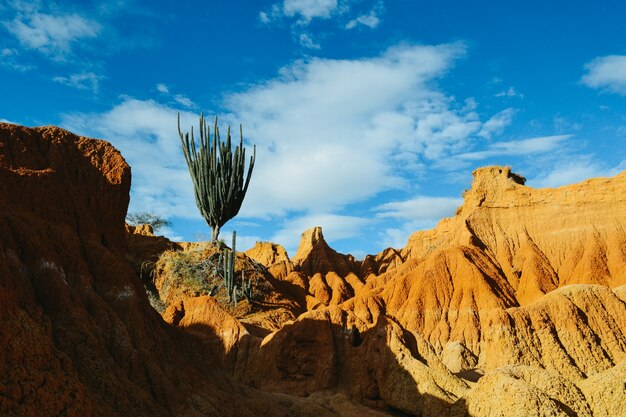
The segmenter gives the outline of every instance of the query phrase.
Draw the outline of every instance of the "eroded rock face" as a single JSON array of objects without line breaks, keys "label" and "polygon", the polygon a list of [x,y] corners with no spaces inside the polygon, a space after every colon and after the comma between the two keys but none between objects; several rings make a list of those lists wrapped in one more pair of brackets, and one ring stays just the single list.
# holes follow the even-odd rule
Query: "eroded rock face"
[{"label": "eroded rock face", "polygon": [[314,227],[303,232],[297,252],[292,261],[302,272],[309,276],[319,273],[324,275],[331,271],[343,277],[352,272],[357,272],[358,262],[350,255],[346,255],[340,254],[328,246],[324,238],[321,227]]},{"label": "eroded rock face", "polygon": [[0,344],[0,414],[9,416],[72,415],[228,416],[277,415],[309,416],[405,414],[424,416],[558,415],[611,416],[624,414],[626,369],[625,205],[626,173],[558,189],[534,190],[524,186],[523,178],[500,166],[476,170],[474,183],[456,217],[444,220],[432,231],[415,233],[402,251],[389,249],[360,262],[334,251],[325,242],[320,228],[304,234],[301,249],[291,262],[277,245],[265,244],[248,254],[270,269],[278,265],[272,290],[307,311],[296,318],[275,307],[238,319],[209,297],[187,297],[172,303],[164,315],[167,323],[149,306],[141,281],[124,256],[127,252],[124,225],[131,171],[117,151],[105,142],[79,137],[53,127],[30,129],[0,123]]},{"label": "eroded rock face", "polygon": [[248,257],[268,268],[280,262],[291,262],[285,248],[280,245],[269,242],[256,242],[255,246],[244,252]]},{"label": "eroded rock face", "polygon": [[[342,380],[357,388],[352,394],[364,401],[372,400],[362,392],[376,391],[385,404],[415,415],[494,415],[515,407],[519,415],[589,415],[597,409],[602,414],[625,398],[624,390],[591,390],[592,375],[605,385],[624,375],[622,367],[626,361],[624,288],[626,203],[626,172],[610,179],[598,179],[558,189],[536,190],[524,186],[524,178],[503,167],[491,167],[475,171],[475,181],[456,217],[443,220],[435,230],[415,233],[393,267],[378,274],[365,261],[360,265],[371,272],[365,281],[337,285],[340,274],[315,272],[301,289],[320,302],[291,326],[285,326],[259,349],[268,379],[263,386],[270,390],[293,390],[305,394],[315,390],[342,387]],[[384,347],[422,395],[415,399],[398,384],[389,386],[377,378],[375,383],[348,370],[350,361],[332,328],[343,329],[352,319],[365,338],[363,344],[381,332],[381,321],[400,328],[397,346],[388,336]],[[313,358],[308,354],[290,358],[295,370],[280,372],[280,346],[296,339],[301,352],[311,349],[325,354]],[[395,375],[393,368],[360,352],[358,356],[371,375]],[[322,233],[314,229],[305,235],[302,253],[311,254]],[[342,365],[342,378],[321,372],[329,359]],[[495,392],[511,392],[506,401],[494,400]],[[328,335],[322,342],[304,334]],[[435,370],[447,370],[446,376],[434,377]],[[339,310],[351,318],[341,322]],[[450,396],[440,395],[439,390],[457,393]],[[337,298],[340,310],[330,307]],[[409,406],[399,398],[411,398]],[[332,259],[324,249],[324,260]],[[424,385],[425,380],[438,381]]]},{"label": "eroded rock face", "polygon": [[[365,286],[350,303],[350,308],[366,317],[375,317],[382,312],[397,319],[404,328],[424,336],[440,354],[448,343],[459,343],[477,357],[481,354],[481,343],[488,331],[485,325],[494,314],[521,306],[529,306],[543,298],[545,294],[574,283],[597,284],[618,290],[626,278],[626,172],[612,178],[594,179],[558,189],[534,189],[524,186],[523,178],[504,167],[488,167],[474,171],[475,180],[471,189],[464,194],[465,201],[455,217],[442,220],[434,230],[414,233],[402,253],[406,261],[386,273],[368,278]],[[595,311],[609,299],[600,296],[599,305],[586,304],[582,311],[588,315],[588,309]],[[502,316],[491,324],[496,327],[508,321],[508,317]],[[567,320],[554,315],[551,320]],[[516,324],[527,326],[528,322]]]},{"label": "eroded rock face", "polygon": [[244,252],[250,258],[267,268],[268,272],[276,278],[282,280],[294,270],[294,264],[290,259],[285,249],[280,245],[269,242],[256,242],[254,247]]},{"label": "eroded rock face", "polygon": [[124,219],[129,199],[130,169],[118,151],[106,142],[77,136],[56,127],[27,128],[0,122],[0,346],[0,416],[241,416],[298,414],[303,415],[333,415],[328,410],[310,402],[282,397],[280,404],[275,398],[237,384],[220,369],[199,341],[170,328],[149,305],[142,283],[126,259]]},{"label": "eroded rock face", "polygon": [[528,304],[550,291],[564,285],[580,283],[599,284],[613,288],[626,284],[626,171],[612,178],[591,179],[581,183],[554,189],[535,189],[524,186],[520,176],[512,173],[508,167],[486,167],[474,171],[474,184],[464,195],[464,203],[455,217],[442,220],[434,230],[414,233],[402,253],[406,259],[422,260],[435,251],[453,246],[471,246],[479,248],[500,267],[504,276],[515,292],[515,297],[520,304]]},{"label": "eroded rock face", "polygon": [[550,293],[531,305],[499,311],[495,310],[485,317],[481,327],[484,331],[480,358],[481,366],[487,369],[493,369],[505,365],[527,365],[548,370],[564,376],[573,381],[581,381],[591,375],[607,370],[622,362],[626,362],[626,304],[617,297],[614,292],[603,286],[578,284],[563,287]]}]

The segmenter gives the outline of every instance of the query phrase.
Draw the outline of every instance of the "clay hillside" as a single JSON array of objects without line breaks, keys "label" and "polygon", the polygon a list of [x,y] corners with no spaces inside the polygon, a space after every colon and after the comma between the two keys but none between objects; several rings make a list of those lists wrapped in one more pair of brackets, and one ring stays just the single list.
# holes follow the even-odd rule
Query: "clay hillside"
[{"label": "clay hillside", "polygon": [[474,180],[455,216],[442,220],[434,230],[413,233],[404,249],[389,249],[361,260],[332,250],[319,227],[304,232],[297,252],[291,259],[280,244],[265,242],[232,257],[235,291],[225,290],[223,271],[225,246],[202,243],[175,243],[154,235],[148,226],[131,227],[125,224],[132,171],[118,151],[105,141],[76,136],[56,127],[28,128],[0,122],[0,416],[558,416],[626,416],[626,172],[556,189],[526,188],[524,178],[501,166],[476,169]]}]

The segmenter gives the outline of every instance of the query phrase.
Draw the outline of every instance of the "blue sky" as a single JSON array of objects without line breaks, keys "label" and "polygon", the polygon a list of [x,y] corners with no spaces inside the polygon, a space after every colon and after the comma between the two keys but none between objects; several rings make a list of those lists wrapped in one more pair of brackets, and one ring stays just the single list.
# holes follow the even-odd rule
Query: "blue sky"
[{"label": "blue sky", "polygon": [[300,0],[201,2],[105,1],[2,1],[0,5],[0,119],[29,126],[58,125],[79,134],[106,139],[120,149],[133,169],[130,212],[151,211],[174,222],[167,236],[187,240],[207,239],[211,233],[197,211],[176,128],[176,114],[181,112],[184,127],[196,126],[199,113],[219,117],[221,127],[243,125],[246,146],[257,145],[257,164],[241,214],[223,228],[224,235],[236,227],[242,250],[260,239],[283,244],[293,256],[302,230],[320,224],[333,248],[361,257],[389,246],[402,247],[412,231],[433,227],[440,218],[454,214],[463,190],[470,187],[472,169],[491,164],[510,165],[534,187],[558,186],[597,176],[613,175],[626,168],[626,6],[624,1],[534,1]]}]

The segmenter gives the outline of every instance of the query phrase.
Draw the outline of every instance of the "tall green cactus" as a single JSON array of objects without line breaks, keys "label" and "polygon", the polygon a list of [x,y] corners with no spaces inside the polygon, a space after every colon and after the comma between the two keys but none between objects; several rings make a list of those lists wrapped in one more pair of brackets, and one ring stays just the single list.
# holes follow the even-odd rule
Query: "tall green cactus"
[{"label": "tall green cactus", "polygon": [[256,145],[253,149],[253,154],[250,158],[247,174],[245,175],[245,150],[243,146],[243,139],[242,128],[240,124],[240,142],[233,153],[231,147],[231,135],[229,126],[226,143],[221,141],[216,117],[212,139],[207,125],[202,113],[199,125],[200,134],[199,149],[197,149],[194,139],[193,126],[190,135],[187,131],[183,136],[180,127],[180,112],[178,118],[178,130],[184,154],[193,183],[196,203],[202,215],[212,230],[212,242],[217,242],[221,227],[229,220],[236,216],[239,211],[248,188],[254,166],[256,154]]}]

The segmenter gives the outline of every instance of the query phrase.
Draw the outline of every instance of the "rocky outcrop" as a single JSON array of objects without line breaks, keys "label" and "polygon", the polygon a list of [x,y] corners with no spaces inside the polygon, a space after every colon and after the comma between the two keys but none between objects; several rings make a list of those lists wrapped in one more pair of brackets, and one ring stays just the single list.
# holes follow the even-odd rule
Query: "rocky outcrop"
[{"label": "rocky outcrop", "polygon": [[376,255],[367,255],[361,263],[360,266],[359,276],[366,280],[371,275],[379,275],[393,269],[402,264],[405,260],[400,251],[392,248],[388,248]]},{"label": "rocky outcrop", "polygon": [[[535,190],[525,186],[523,178],[503,166],[480,169],[456,216],[442,221],[434,230],[415,233],[402,251],[388,249],[361,262],[330,249],[319,228],[307,231],[293,260],[277,245],[263,243],[237,258],[237,269],[257,269],[265,278],[258,281],[258,291],[266,290],[256,309],[243,302],[233,310],[220,305],[218,297],[179,292],[161,318],[149,305],[141,280],[127,259],[130,246],[138,261],[161,250],[146,229],[125,229],[124,222],[129,197],[130,169],[119,153],[106,142],[80,137],[54,127],[31,129],[0,123],[0,344],[0,414],[10,416],[126,416],[291,415],[295,416],[374,415],[465,416],[522,415],[612,416],[624,414],[626,365],[626,173],[557,189]],[[207,257],[200,245],[182,245],[177,255]],[[150,244],[134,246],[133,236],[150,238]],[[270,276],[259,264],[273,271]]]},{"label": "rocky outcrop", "polygon": [[[522,177],[512,173],[505,167],[488,167],[474,171],[475,180],[456,216],[442,220],[435,229],[414,234],[402,252],[405,262],[386,273],[368,278],[366,285],[347,307],[371,317],[384,313],[397,319],[402,326],[425,337],[441,353],[448,343],[459,343],[477,357],[481,352],[481,342],[486,334],[485,324],[492,312],[530,305],[556,289],[572,283],[599,284],[611,288],[622,286],[626,277],[626,203],[626,172],[613,178],[589,180],[582,183],[556,189],[534,189],[524,186]],[[586,305],[583,311],[594,308],[598,306]]]},{"label": "rocky outcrop", "polygon": [[244,252],[248,257],[266,267],[270,274],[279,280],[283,279],[294,270],[294,265],[289,258],[285,249],[280,245],[269,242],[256,242],[255,246]]},{"label": "rocky outcrop", "polygon": [[296,254],[292,260],[295,266],[299,268],[302,272],[311,277],[317,273],[324,275],[331,271],[343,277],[352,272],[358,272],[358,264],[355,258],[350,255],[344,255],[337,252],[328,245],[324,238],[321,227],[314,227],[303,232],[299,246]]},{"label": "rocky outcrop", "polygon": [[285,249],[280,245],[269,242],[256,242],[255,246],[244,252],[248,257],[263,265],[268,268],[280,262],[291,262]]},{"label": "rocky outcrop", "polygon": [[454,414],[458,416],[487,417],[496,415],[517,416],[521,417],[532,416],[589,416],[593,415],[586,398],[580,388],[570,381],[560,376],[541,369],[524,366],[510,367],[506,366],[486,375],[466,395],[458,404],[463,406],[461,411]]},{"label": "rocky outcrop", "polygon": [[626,284],[626,171],[612,178],[591,179],[581,183],[554,189],[534,189],[523,185],[523,181],[507,167],[488,167],[475,170],[472,188],[464,194],[464,203],[454,217],[442,220],[434,230],[414,233],[402,252],[403,258],[421,261],[435,251],[456,246],[471,246],[481,250],[497,265],[515,293],[516,300],[521,304],[531,303],[546,293],[564,285],[580,283],[599,284],[613,288]]},{"label": "rocky outcrop", "polygon": [[[378,256],[398,259],[392,267],[379,274],[364,261],[359,272],[370,270],[366,282],[337,285],[339,274],[315,272],[301,288],[319,302],[315,308],[270,337],[259,351],[264,366],[260,372],[270,377],[261,386],[271,390],[288,390],[306,394],[319,389],[342,389],[364,402],[372,399],[363,393],[374,385],[384,404],[415,415],[596,415],[616,415],[606,410],[617,409],[625,394],[621,389],[592,389],[595,379],[605,387],[616,378],[624,378],[623,365],[626,361],[624,284],[624,240],[626,172],[611,179],[591,180],[561,189],[535,190],[524,186],[524,178],[501,166],[476,170],[474,186],[465,195],[465,202],[455,217],[443,220],[435,230],[415,233],[401,253],[386,252]],[[435,378],[432,385],[422,385],[418,399],[408,392],[395,396],[403,383],[390,388],[380,379],[366,384],[367,377],[350,371],[350,354],[337,342],[348,328],[354,322],[365,347],[382,332],[381,323],[398,328],[398,339],[405,350],[393,348],[389,336],[384,347],[415,384]],[[397,375],[393,368],[360,352],[358,356],[371,375]],[[288,358],[294,369],[280,368],[288,352],[279,350],[286,345],[302,353]],[[341,378],[327,369],[328,362],[341,364]],[[312,253],[309,237],[317,232],[308,233],[303,253]],[[434,369],[446,370],[446,376],[433,377]],[[331,307],[333,299],[337,299],[340,310]],[[309,348],[322,355],[305,354]],[[440,395],[439,389],[455,395]],[[332,259],[324,249],[324,260]],[[398,398],[409,398],[409,406]],[[427,373],[419,373],[424,363]],[[333,264],[318,260],[317,265]],[[346,386],[359,387],[353,392]]]},{"label": "rocky outcrop", "polygon": [[626,304],[622,301],[609,289],[603,286],[578,284],[563,287],[550,293],[531,305],[504,310],[495,310],[488,314],[481,326],[483,330],[480,358],[481,368],[492,369],[505,365],[526,365],[549,370],[564,376],[573,381],[580,381],[591,375],[604,371],[622,362],[626,362]]},{"label": "rocky outcrop", "polygon": [[389,408],[414,415],[435,416],[440,415],[467,390],[467,384],[449,372],[423,340],[415,340],[398,325],[382,316],[376,324],[370,327],[349,312],[334,306],[305,313],[292,323],[265,338],[246,364],[247,374],[240,376],[252,385],[268,391],[290,392],[299,395],[307,396],[314,392],[329,390],[340,390],[368,406]]},{"label": "rocky outcrop", "polygon": [[150,306],[141,281],[125,258],[126,246],[124,221],[129,199],[130,169],[118,151],[106,142],[77,136],[56,127],[27,128],[0,122],[0,345],[0,414],[4,416],[183,416],[326,415],[336,414],[316,403],[283,395],[280,399],[245,387],[233,381],[207,353],[203,343],[168,326]]}]

